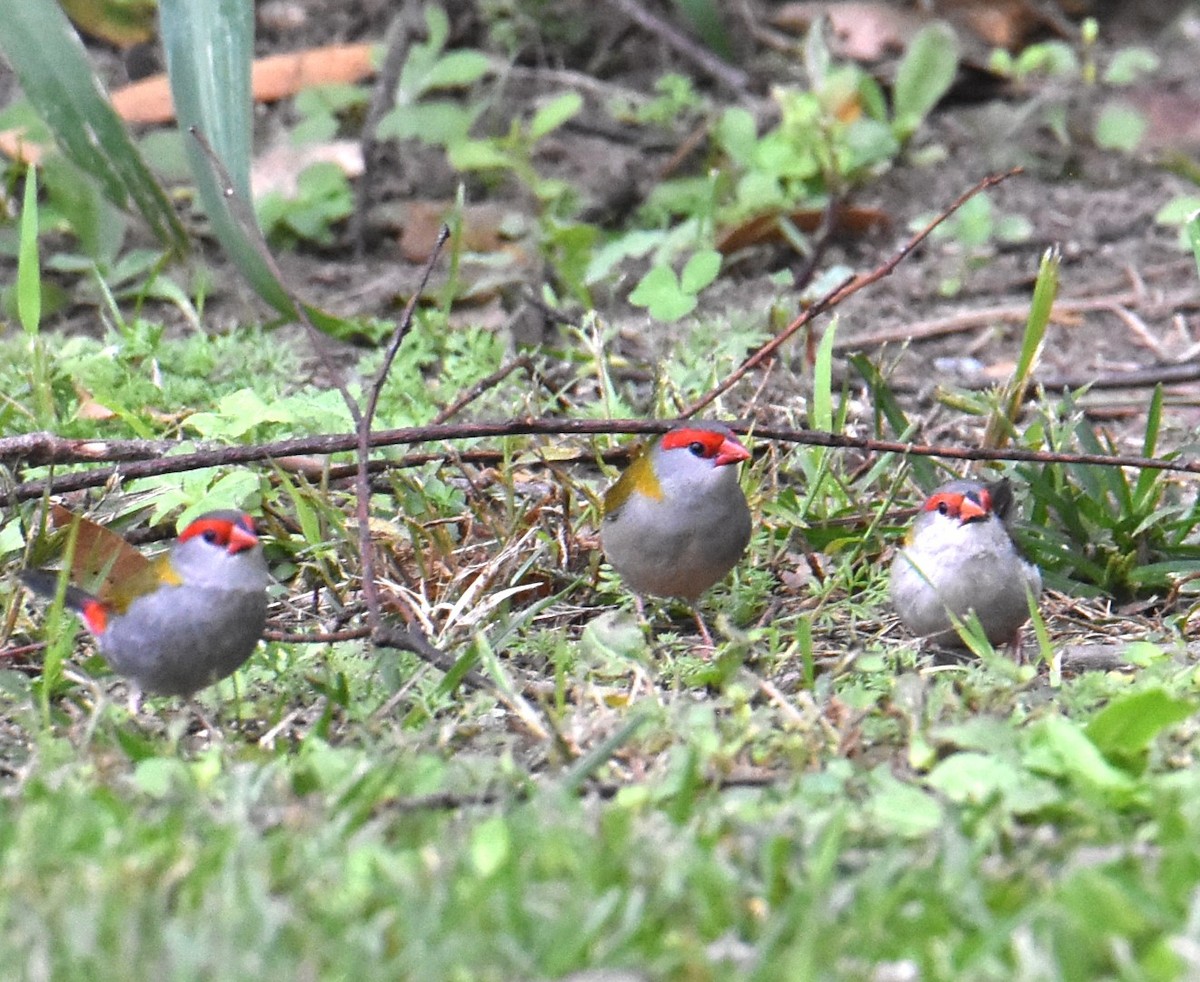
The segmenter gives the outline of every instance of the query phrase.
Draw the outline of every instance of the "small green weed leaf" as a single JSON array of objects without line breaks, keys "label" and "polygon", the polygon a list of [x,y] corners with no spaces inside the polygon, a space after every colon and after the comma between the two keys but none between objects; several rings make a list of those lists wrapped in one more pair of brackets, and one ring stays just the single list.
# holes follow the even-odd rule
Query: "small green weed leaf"
[{"label": "small green weed leaf", "polygon": [[592,254],[586,273],[586,283],[594,284],[606,278],[621,261],[627,258],[646,256],[664,241],[664,232],[657,230],[634,230],[599,246]]},{"label": "small green weed leaf", "polygon": [[856,121],[845,133],[845,145],[846,151],[844,165],[846,171],[853,174],[861,173],[874,165],[892,160],[897,154],[900,148],[892,129],[884,123],[867,117]]},{"label": "small green weed leaf", "polygon": [[241,437],[260,424],[268,422],[291,423],[294,419],[292,412],[276,403],[269,406],[253,389],[243,388],[222,398],[213,412],[194,413],[186,419],[186,425],[206,438],[224,437],[229,438]]},{"label": "small green weed leaf", "polygon": [[177,528],[182,529],[193,519],[208,511],[229,508],[257,510],[260,490],[260,479],[256,472],[242,467],[224,475],[201,497],[184,510],[177,519]]},{"label": "small green weed leaf", "polygon": [[591,661],[606,662],[615,659],[640,658],[646,654],[646,642],[636,618],[628,612],[613,609],[593,618],[584,628],[581,638],[581,650]]},{"label": "small green weed leaf", "polygon": [[1137,81],[1142,76],[1156,71],[1160,65],[1160,58],[1150,49],[1130,47],[1118,50],[1103,74],[1103,80],[1106,84],[1118,86],[1129,85]]},{"label": "small green weed leaf", "polygon": [[1034,74],[1063,78],[1079,74],[1079,61],[1071,46],[1061,41],[1050,41],[1028,46],[1017,57],[1015,64],[1015,73],[1018,78],[1022,79]]},{"label": "small green weed leaf", "polygon": [[647,272],[627,297],[632,305],[646,308],[648,313],[655,319],[668,322],[677,320],[694,310],[698,303],[695,295],[684,292],[674,271],[668,265],[655,265]]},{"label": "small green weed leaf", "polygon": [[979,194],[964,203],[954,216],[949,229],[955,239],[968,248],[977,249],[988,245],[992,240],[995,227],[995,221],[992,202],[986,194]]},{"label": "small green weed leaf", "polygon": [[482,104],[475,106],[464,106],[449,100],[432,99],[396,107],[381,120],[378,129],[379,139],[417,139],[431,146],[456,147],[459,143],[469,142],[470,129],[483,108]]},{"label": "small green weed leaf", "polygon": [[1095,123],[1094,138],[1100,148],[1131,152],[1137,148],[1147,127],[1147,121],[1144,114],[1128,104],[1114,102],[1105,106]]},{"label": "small green weed leaf", "polygon": [[995,224],[995,238],[997,242],[1010,245],[1028,242],[1032,237],[1034,228],[1032,223],[1025,215],[1015,214],[997,216]]},{"label": "small green weed leaf", "polygon": [[529,136],[535,142],[557,129],[577,114],[583,108],[583,99],[579,93],[570,90],[537,109],[529,124]]},{"label": "small green weed leaf", "polygon": [[1196,712],[1198,704],[1190,700],[1173,697],[1159,686],[1117,697],[1093,718],[1084,731],[1088,737],[1110,761],[1123,765],[1133,762],[1139,763],[1150,744],[1161,731],[1186,719]]},{"label": "small green weed leaf", "polygon": [[1077,781],[1105,791],[1126,791],[1132,787],[1130,776],[1111,764],[1078,724],[1064,717],[1053,716],[1042,720],[1032,731],[1023,762],[1031,769],[1050,776]]},{"label": "small green weed leaf", "polygon": [[1185,229],[1187,240],[1196,262],[1198,274],[1200,276],[1200,213],[1193,213],[1187,222]]},{"label": "small green weed leaf", "polygon": [[754,117],[749,111],[739,107],[734,107],[723,112],[717,122],[714,132],[715,141],[736,163],[744,167],[750,166],[754,161],[758,140],[757,125]]},{"label": "small green weed leaf", "polygon": [[181,784],[190,784],[187,766],[183,761],[173,757],[154,756],[139,760],[133,772],[133,781],[142,792],[153,798],[160,799],[165,797]]},{"label": "small green weed leaf", "polygon": [[348,180],[341,168],[331,162],[318,162],[304,169],[297,179],[296,195],[288,199],[277,193],[265,194],[258,203],[257,212],[265,233],[274,238],[290,235],[302,240],[324,245],[333,244],[332,226],[348,216],[353,211],[353,194]]},{"label": "small green weed leaf", "polygon": [[1146,667],[1169,657],[1169,652],[1158,645],[1148,641],[1135,641],[1126,646],[1122,653],[1122,658],[1130,664],[1139,667]]},{"label": "small green weed leaf", "polygon": [[25,538],[21,530],[20,523],[14,520],[9,522],[0,529],[0,555],[6,555],[22,551],[25,544]]},{"label": "small green weed leaf", "polygon": [[[1153,935],[1157,930],[1156,925],[1147,918],[1145,905],[1133,899],[1142,892],[1133,887],[1118,865],[1076,869],[1062,882],[1056,901],[1064,913],[1069,912],[1082,924],[1104,925],[1104,931],[1111,937],[1139,937]],[[1177,971],[1161,974],[1142,974],[1143,978],[1168,979],[1186,977],[1187,971]]]},{"label": "small green weed leaf", "polygon": [[448,156],[452,165],[457,169],[462,171],[497,169],[511,167],[514,161],[512,155],[494,140],[467,140],[452,145],[448,149]]},{"label": "small green weed leaf", "polygon": [[470,840],[469,853],[471,864],[477,874],[483,877],[491,876],[507,862],[512,850],[512,843],[508,822],[503,816],[497,815],[485,820],[473,830]]},{"label": "small green weed leaf", "polygon": [[911,41],[899,66],[894,87],[895,129],[901,139],[907,139],[948,90],[955,77],[959,58],[957,38],[952,29],[942,23],[934,23],[921,30]]},{"label": "small green weed leaf", "polygon": [[828,432],[832,430],[833,424],[832,393],[832,367],[834,343],[837,327],[836,317],[824,331],[818,343],[814,367],[814,373],[812,403],[809,423],[813,429]]},{"label": "small green weed leaf", "polygon": [[490,68],[490,60],[482,52],[470,50],[458,50],[446,53],[434,63],[423,80],[423,89],[427,90],[464,87],[472,84],[484,76]]},{"label": "small green weed leaf", "polygon": [[927,784],[958,804],[982,804],[997,796],[1003,797],[1019,789],[1029,777],[1022,770],[1004,759],[989,754],[968,751],[954,754],[940,762],[926,777]]},{"label": "small green weed leaf", "polygon": [[942,808],[932,796],[918,787],[901,782],[887,771],[882,769],[872,773],[872,793],[866,805],[868,814],[881,829],[904,838],[922,840],[941,826],[944,820]]},{"label": "small green weed leaf", "polygon": [[693,254],[686,262],[680,276],[680,285],[683,292],[696,294],[711,284],[719,275],[722,259],[721,253],[716,250],[702,250]]}]

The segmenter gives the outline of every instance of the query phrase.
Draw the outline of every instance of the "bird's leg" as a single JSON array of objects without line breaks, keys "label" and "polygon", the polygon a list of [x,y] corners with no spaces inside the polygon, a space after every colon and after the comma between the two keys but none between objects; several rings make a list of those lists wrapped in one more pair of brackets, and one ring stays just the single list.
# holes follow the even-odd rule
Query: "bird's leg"
[{"label": "bird's leg", "polygon": [[715,651],[715,644],[711,634],[697,607],[692,606],[692,612],[702,639],[702,648],[707,649],[708,653]]},{"label": "bird's leg", "polygon": [[634,593],[633,598],[638,619],[644,626],[649,622],[646,614],[644,601],[639,594]]},{"label": "bird's leg", "polygon": [[[210,744],[223,742],[223,732],[211,722],[200,703],[193,697],[188,697],[185,701],[184,711],[190,718],[188,729],[198,736],[202,733],[206,735]],[[199,729],[194,728],[193,723],[199,723]]]},{"label": "bird's leg", "polygon": [[1007,647],[1009,655],[1017,665],[1026,665],[1026,659],[1023,642],[1023,633],[1019,627],[1008,643]]}]

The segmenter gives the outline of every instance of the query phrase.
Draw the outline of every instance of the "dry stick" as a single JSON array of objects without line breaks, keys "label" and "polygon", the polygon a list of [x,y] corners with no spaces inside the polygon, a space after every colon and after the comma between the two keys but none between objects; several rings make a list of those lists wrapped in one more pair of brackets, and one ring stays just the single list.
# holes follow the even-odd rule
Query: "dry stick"
[{"label": "dry stick", "polygon": [[1003,173],[986,177],[960,196],[920,231],[910,238],[891,258],[869,273],[850,277],[808,308],[781,332],[763,345],[719,384],[683,411],[682,416],[689,417],[710,404],[731,388],[748,372],[771,356],[797,332],[821,314],[834,307],[852,294],[892,273],[896,267],[942,223],[974,196],[999,184],[1022,171],[1020,166]]},{"label": "dry stick", "polygon": [[528,355],[521,355],[480,380],[437,414],[432,421],[434,425],[445,423],[456,415],[466,406],[520,368],[532,369],[532,358]]},{"label": "dry stick", "polygon": [[[367,476],[367,460],[370,444],[370,427],[387,374],[405,337],[411,328],[416,300],[424,289],[441,249],[450,233],[444,226],[426,265],[418,290],[411,296],[387,350],[364,413],[346,386],[330,354],[325,335],[316,328],[302,303],[292,300],[296,315],[305,327],[314,348],[322,359],[346,405],[356,428],[355,447],[357,452],[356,491],[361,576],[372,640],[377,644],[409,651],[445,672],[453,668],[456,660],[436,649],[417,631],[410,629],[400,631],[385,629],[382,624],[378,592],[374,576],[374,555],[369,522],[369,482]],[[248,237],[281,286],[284,278],[262,235],[254,215],[246,202],[238,195],[230,177],[204,137],[194,126],[189,131],[203,149],[221,180],[231,211],[242,224]],[[478,686],[487,682],[478,673],[466,672],[463,678]]]},{"label": "dry stick", "polygon": [[[443,225],[422,271],[418,286],[410,296],[386,352],[368,399],[367,407],[357,423],[355,481],[356,514],[362,585],[371,639],[376,645],[409,651],[445,673],[451,673],[458,661],[431,644],[417,627],[410,625],[402,629],[390,629],[383,624],[381,606],[375,574],[375,553],[370,529],[369,500],[371,492],[369,478],[369,454],[371,446],[371,426],[387,376],[404,340],[411,329],[418,299],[424,292],[433,269],[450,234],[449,227]],[[461,672],[460,680],[477,689],[496,688],[481,674],[472,668]]]},{"label": "dry stick", "polygon": [[[391,366],[412,326],[417,301],[426,288],[431,273],[450,234],[448,226],[443,225],[423,269],[418,286],[411,294],[389,344],[369,395],[367,405],[357,426],[356,443],[356,511],[362,586],[372,638],[377,643],[412,651],[446,672],[453,668],[456,660],[436,649],[411,627],[403,631],[388,630],[383,626],[378,587],[375,578],[375,557],[370,528],[368,460],[371,446],[371,427],[381,393]],[[473,683],[484,681],[481,676],[475,676]]]},{"label": "dry stick", "polygon": [[387,29],[384,39],[386,54],[374,86],[370,103],[362,128],[361,143],[363,171],[357,183],[354,208],[349,227],[349,237],[354,247],[355,257],[361,259],[365,250],[366,211],[369,206],[374,176],[377,170],[374,159],[378,147],[377,130],[380,122],[394,104],[400,76],[417,29],[413,22],[412,5],[406,5],[394,16]]},{"label": "dry stick", "polygon": [[656,36],[675,52],[688,60],[740,97],[747,96],[748,80],[747,73],[730,65],[681,33],[671,25],[644,9],[643,5],[633,0],[609,0],[609,3],[644,30]]},{"label": "dry stick", "polygon": [[[849,350],[857,351],[886,344],[929,339],[989,325],[997,321],[1024,321],[1028,316],[1028,304],[1022,305],[1006,305],[962,312],[901,327],[886,329],[855,337],[838,337],[834,343],[834,351],[839,352]],[[1075,314],[1101,311],[1112,311],[1115,307],[1144,306],[1149,298],[1144,291],[1128,291],[1122,293],[1098,297],[1058,300],[1052,305],[1051,320],[1060,320]],[[1200,299],[1193,290],[1149,302],[1153,309],[1180,309],[1200,306]]]},{"label": "dry stick", "polygon": [[[17,484],[8,496],[15,501],[35,499],[47,492],[62,493],[100,486],[118,477],[124,480],[184,472],[219,465],[244,464],[295,454],[325,454],[354,451],[359,443],[357,433],[296,438],[258,445],[240,446],[131,463],[120,467],[105,467]],[[1200,461],[1181,461],[1130,455],[1111,455],[1010,449],[1006,450],[899,442],[812,430],[754,426],[755,437],[789,443],[874,452],[968,460],[989,460],[1127,467],[1200,474]],[[530,435],[602,435],[625,434],[659,435],[679,421],[642,419],[608,420],[529,418],[402,428],[368,434],[370,448],[479,438]],[[422,454],[392,462],[396,468],[454,458],[453,454]],[[731,423],[733,431],[749,433],[750,425]],[[594,455],[581,453],[580,462],[594,462]],[[557,464],[570,462],[564,458],[553,461]],[[538,464],[536,457],[523,462]]]}]

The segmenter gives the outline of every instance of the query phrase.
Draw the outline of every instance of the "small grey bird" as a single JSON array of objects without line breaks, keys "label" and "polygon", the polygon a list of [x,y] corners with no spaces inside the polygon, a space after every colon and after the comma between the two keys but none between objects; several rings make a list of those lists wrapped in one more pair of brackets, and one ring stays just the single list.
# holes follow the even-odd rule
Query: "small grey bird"
[{"label": "small grey bird", "polygon": [[[717,422],[694,422],[674,427],[629,465],[605,495],[600,541],[610,564],[634,593],[683,598],[694,605],[702,593],[726,576],[744,553],[751,537],[752,521],[748,504],[738,482],[738,464],[751,455],[728,427]],[[711,636],[697,613],[697,622],[704,640],[711,646]]]},{"label": "small grey bird", "polygon": [[962,647],[962,642],[951,622],[950,613],[961,620],[974,610],[988,639],[994,646],[1014,642],[1022,625],[1029,619],[1027,593],[1038,599],[1043,588],[1039,570],[1020,555],[1005,525],[1013,502],[1012,487],[1007,479],[988,484],[967,480],[950,481],[937,489],[927,498],[891,568],[890,595],[900,620],[911,633],[940,645]]},{"label": "small grey bird", "polygon": [[[213,511],[190,522],[168,553],[139,562],[136,550],[124,543],[133,559],[131,571],[96,595],[72,585],[66,589],[65,605],[78,612],[113,670],[147,693],[187,696],[232,674],[249,658],[262,634],[266,620],[268,569],[251,517],[238,511]],[[59,574],[48,570],[25,570],[20,577],[35,593],[54,596]]]}]

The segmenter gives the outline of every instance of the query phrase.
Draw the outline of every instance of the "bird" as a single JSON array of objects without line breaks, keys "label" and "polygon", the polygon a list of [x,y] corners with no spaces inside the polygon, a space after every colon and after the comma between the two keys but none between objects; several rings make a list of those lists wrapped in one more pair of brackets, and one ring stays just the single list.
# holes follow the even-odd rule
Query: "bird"
[{"label": "bird", "polygon": [[[120,566],[121,575],[92,593],[72,584],[65,587],[65,605],[79,614],[113,671],[131,680],[138,690],[149,694],[188,696],[232,674],[249,658],[262,634],[266,621],[268,569],[252,517],[239,510],[218,510],[205,513],[188,524],[170,550],[151,561],[110,531],[90,522],[89,538],[107,537],[118,544],[89,542],[89,547],[110,551],[109,566]],[[36,594],[55,596],[60,573],[51,570],[27,569],[20,578]],[[83,531],[76,549],[83,547]]]},{"label": "bird", "polygon": [[963,642],[952,621],[951,614],[961,622],[973,610],[992,645],[1010,644],[1019,651],[1019,630],[1030,617],[1028,594],[1035,600],[1041,596],[1042,582],[1038,568],[1023,558],[1009,534],[1007,522],[1013,502],[1012,485],[1007,478],[987,484],[969,480],[955,480],[938,487],[923,503],[904,544],[891,565],[890,597],[901,622],[913,634],[940,646],[963,647]]},{"label": "bird", "polygon": [[610,565],[633,592],[640,612],[642,595],[681,598],[691,604],[704,644],[712,649],[712,637],[694,605],[702,594],[729,573],[745,552],[752,532],[751,512],[739,483],[737,465],[751,454],[726,425],[716,422],[693,421],[674,426],[629,465],[604,495],[600,542]]}]

